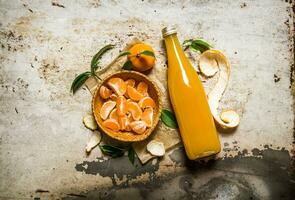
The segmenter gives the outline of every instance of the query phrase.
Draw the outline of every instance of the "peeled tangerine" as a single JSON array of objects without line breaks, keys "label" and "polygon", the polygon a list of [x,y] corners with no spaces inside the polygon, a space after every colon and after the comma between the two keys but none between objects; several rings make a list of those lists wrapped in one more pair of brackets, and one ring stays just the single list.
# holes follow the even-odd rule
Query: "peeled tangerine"
[{"label": "peeled tangerine", "polygon": [[[148,128],[152,127],[153,123],[154,108],[156,107],[154,100],[149,96],[148,91],[148,85],[144,82],[140,82],[136,87],[136,81],[133,79],[128,79],[124,81],[123,79],[115,77],[108,80],[107,82],[107,86],[100,86],[99,93],[102,99],[106,99],[100,109],[100,116],[103,121],[102,125],[107,128],[114,131],[131,131],[137,134],[143,134]],[[87,118],[83,119],[85,126],[93,130],[97,128],[97,124],[92,116],[87,116]]]},{"label": "peeled tangerine", "polygon": [[118,97],[117,95],[113,93],[113,94],[110,95],[110,99],[113,101],[116,101]]},{"label": "peeled tangerine", "polygon": [[138,103],[139,106],[144,109],[145,108],[149,107],[154,108],[155,108],[156,105],[154,101],[151,97],[143,97]]},{"label": "peeled tangerine", "polygon": [[120,129],[122,130],[126,130],[126,127],[128,130],[127,126],[129,125],[129,121],[126,115],[125,116],[119,117],[119,121]]},{"label": "peeled tangerine", "polygon": [[150,141],[147,145],[147,151],[149,151],[152,155],[157,156],[163,156],[165,153],[165,148],[163,143],[161,142],[155,141],[157,140],[154,140]]},{"label": "peeled tangerine", "polygon": [[134,120],[140,120],[142,113],[142,111],[138,104],[134,102],[127,102],[127,108],[128,112],[130,112]]},{"label": "peeled tangerine", "polygon": [[125,116],[126,110],[127,112],[126,108],[126,104],[127,104],[126,100],[124,96],[119,96],[117,99],[116,103],[116,107],[118,116]]},{"label": "peeled tangerine", "polygon": [[[128,86],[133,87],[135,86],[135,80],[133,79],[129,79],[125,81],[125,82],[127,86],[128,88]],[[128,99],[129,97],[129,96],[127,92],[124,94]]]},{"label": "peeled tangerine", "polygon": [[129,86],[134,87],[135,85],[135,80],[133,79],[129,79],[125,81],[126,85]]},{"label": "peeled tangerine", "polygon": [[142,134],[144,133],[146,129],[146,125],[144,121],[134,121],[129,124],[129,125],[132,130],[136,133],[138,134]]},{"label": "peeled tangerine", "polygon": [[136,90],[137,89],[130,86],[127,86],[127,93],[130,98],[135,101],[138,101],[144,97],[141,93]]},{"label": "peeled tangerine", "polygon": [[101,86],[99,91],[100,95],[103,99],[107,99],[112,95],[112,91],[106,87],[105,86]]},{"label": "peeled tangerine", "polygon": [[145,122],[147,126],[147,127],[151,127],[153,122],[153,108],[149,107],[145,109],[141,117],[141,120]]},{"label": "peeled tangerine", "polygon": [[111,78],[107,83],[110,88],[119,96],[121,96],[125,94],[127,88],[126,88],[127,86],[125,82],[125,81],[120,78],[116,78],[118,77],[114,78]]},{"label": "peeled tangerine", "polygon": [[110,100],[106,102],[102,105],[102,106],[100,110],[100,117],[104,120],[106,120],[108,117],[110,113],[116,105],[116,102]]},{"label": "peeled tangerine", "polygon": [[143,96],[147,96],[148,94],[148,85],[144,82],[140,82],[137,87],[137,91],[143,95]]},{"label": "peeled tangerine", "polygon": [[112,110],[109,116],[110,119],[114,119],[114,120],[118,121],[117,109],[116,108]]},{"label": "peeled tangerine", "polygon": [[117,132],[118,131],[120,130],[120,126],[118,122],[116,120],[112,119],[109,119],[105,120],[102,124],[103,126]]}]

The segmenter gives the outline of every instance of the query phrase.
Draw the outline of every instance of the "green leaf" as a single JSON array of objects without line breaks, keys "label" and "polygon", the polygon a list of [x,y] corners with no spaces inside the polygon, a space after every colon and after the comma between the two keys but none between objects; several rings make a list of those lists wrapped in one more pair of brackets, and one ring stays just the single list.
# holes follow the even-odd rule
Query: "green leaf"
[{"label": "green leaf", "polygon": [[145,55],[153,57],[155,57],[155,54],[151,51],[145,50],[145,51],[138,53],[141,55]]},{"label": "green leaf", "polygon": [[128,151],[128,155],[129,161],[133,164],[134,164],[135,158],[135,152],[133,148],[131,146]]},{"label": "green leaf", "polygon": [[121,52],[118,57],[118,58],[126,55],[130,55],[131,53],[128,51],[124,52]]},{"label": "green leaf", "polygon": [[208,43],[206,41],[198,39],[196,40],[189,39],[191,40],[185,40],[183,43],[183,47],[185,51],[188,47],[191,51],[195,52],[199,52],[203,53],[204,51],[209,50],[212,46]]},{"label": "green leaf", "polygon": [[91,71],[92,75],[94,75],[96,70],[98,69],[99,65],[98,66],[99,62],[99,60],[95,66],[91,67]]},{"label": "green leaf", "polygon": [[195,40],[191,43],[197,44],[201,46],[207,47],[209,50],[212,46],[210,44],[203,40]]},{"label": "green leaf", "polygon": [[171,128],[178,128],[177,120],[176,119],[174,115],[171,111],[164,109],[163,108],[161,115],[161,119],[164,123],[167,126]]},{"label": "green leaf", "polygon": [[127,60],[124,64],[122,68],[123,69],[127,70],[131,70],[133,66],[131,61],[129,60]]},{"label": "green leaf", "polygon": [[113,48],[114,48],[115,45],[110,44],[108,45],[107,45],[100,49],[93,57],[91,61],[91,69],[92,75],[95,71],[95,69],[97,69],[98,62],[99,60],[103,55],[105,53],[109,50]]},{"label": "green leaf", "polygon": [[91,74],[91,72],[85,72],[81,74],[76,77],[72,83],[71,88],[71,92],[73,92],[73,94],[82,86],[89,77]]},{"label": "green leaf", "polygon": [[99,146],[102,152],[107,155],[111,156],[113,158],[120,157],[124,155],[125,149],[115,146],[109,145],[101,145]]},{"label": "green leaf", "polygon": [[202,52],[202,48],[201,50],[198,46],[196,47],[197,46],[193,47],[192,45],[191,45],[187,47],[191,50],[189,51],[196,52]]},{"label": "green leaf", "polygon": [[208,47],[193,43],[189,46],[190,50],[194,51],[192,52],[197,52],[198,51],[202,53],[205,51],[211,49],[209,48]]},{"label": "green leaf", "polygon": [[182,45],[185,47],[191,45],[193,40],[194,39],[188,39],[190,40],[185,40]]}]

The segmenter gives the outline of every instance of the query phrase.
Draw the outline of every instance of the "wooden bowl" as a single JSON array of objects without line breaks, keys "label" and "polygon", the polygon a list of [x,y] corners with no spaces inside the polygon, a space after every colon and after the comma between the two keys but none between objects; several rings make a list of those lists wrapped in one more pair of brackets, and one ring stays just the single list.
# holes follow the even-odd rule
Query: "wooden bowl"
[{"label": "wooden bowl", "polygon": [[[107,77],[101,81],[96,90],[93,97],[92,102],[92,108],[95,119],[100,129],[104,132],[111,137],[120,141],[128,142],[132,142],[141,141],[147,138],[152,132],[155,128],[159,120],[162,108],[162,104],[161,102],[159,89],[157,87],[148,77],[138,72],[132,71],[125,71],[125,70],[113,74]],[[134,79],[137,85],[141,81],[145,82],[148,86],[148,90],[149,96],[155,101],[156,105],[154,110],[153,123],[152,127],[148,128],[143,134],[137,134],[133,132],[122,131],[116,132],[103,126],[102,124],[103,120],[101,118],[99,114],[100,109],[105,100],[102,99],[99,94],[99,90],[101,86],[106,84],[109,79],[114,77],[118,77],[124,80],[130,79]]]}]

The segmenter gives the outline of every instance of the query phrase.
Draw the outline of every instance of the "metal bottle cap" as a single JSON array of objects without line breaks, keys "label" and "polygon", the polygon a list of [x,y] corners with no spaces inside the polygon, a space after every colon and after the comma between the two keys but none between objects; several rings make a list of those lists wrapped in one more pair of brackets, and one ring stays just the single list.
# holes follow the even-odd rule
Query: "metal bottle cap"
[{"label": "metal bottle cap", "polygon": [[162,29],[162,36],[165,37],[169,35],[177,33],[176,30],[175,26],[169,25],[171,26],[168,26]]}]

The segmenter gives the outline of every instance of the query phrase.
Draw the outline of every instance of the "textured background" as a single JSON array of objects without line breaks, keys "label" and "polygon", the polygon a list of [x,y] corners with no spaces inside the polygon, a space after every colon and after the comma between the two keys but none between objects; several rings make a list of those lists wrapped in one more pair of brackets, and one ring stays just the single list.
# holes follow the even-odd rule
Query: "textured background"
[{"label": "textured background", "polygon": [[[1,42],[0,61],[0,199],[46,199],[71,198],[130,199],[290,199],[294,194],[295,183],[292,147],[294,127],[293,98],[292,86],[294,72],[293,13],[295,4],[291,1],[271,0],[228,1],[224,0],[168,1],[112,1],[34,1],[0,0],[0,38]],[[118,159],[99,158],[101,154],[97,148],[87,157],[83,151],[90,133],[81,122],[82,116],[90,110],[91,95],[83,88],[73,97],[69,92],[71,82],[77,74],[89,68],[89,62],[98,49],[106,44],[113,43],[117,46],[102,60],[105,65],[114,57],[130,38],[135,36],[153,46],[156,50],[158,62],[154,74],[160,79],[166,76],[162,68],[166,68],[165,61],[165,51],[161,39],[161,29],[168,24],[176,24],[180,40],[192,38],[202,38],[212,43],[214,47],[225,52],[232,64],[232,71],[230,83],[221,103],[222,108],[235,108],[241,116],[241,124],[234,133],[220,134],[223,148],[218,161],[205,164],[191,162],[186,159],[182,148],[168,153],[162,160],[154,160],[143,166],[132,167],[126,156]],[[205,84],[207,91],[212,84],[209,79]],[[159,83],[159,87],[165,91],[166,83]]]}]

